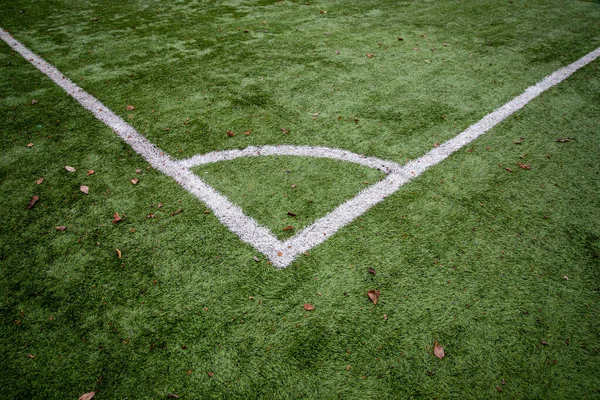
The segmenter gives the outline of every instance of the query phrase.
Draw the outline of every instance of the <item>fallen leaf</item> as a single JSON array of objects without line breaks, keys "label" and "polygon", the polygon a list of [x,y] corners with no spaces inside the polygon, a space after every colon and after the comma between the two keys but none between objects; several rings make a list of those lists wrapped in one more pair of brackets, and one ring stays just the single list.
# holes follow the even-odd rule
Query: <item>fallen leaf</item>
[{"label": "fallen leaf", "polygon": [[304,304],[303,308],[307,311],[311,311],[315,310],[315,307],[311,304],[307,304],[309,303],[305,304]]},{"label": "fallen leaf", "polygon": [[41,178],[37,180],[36,183],[38,185],[39,185],[44,182],[44,178]]},{"label": "fallen leaf", "polygon": [[292,189],[296,188],[297,186],[298,185],[294,184],[290,186]]},{"label": "fallen leaf", "polygon": [[131,179],[131,183],[134,185],[136,185],[139,181],[138,179],[134,178],[135,179]]},{"label": "fallen leaf", "polygon": [[157,206],[157,208],[162,208],[163,206],[163,204],[162,203],[158,203]]},{"label": "fallen leaf", "polygon": [[90,400],[94,397],[96,392],[89,392],[80,396],[78,400]]},{"label": "fallen leaf", "polygon": [[524,142],[524,139],[520,139],[516,141],[513,141],[514,144],[520,144]]},{"label": "fallen leaf", "polygon": [[342,53],[338,50],[335,51],[335,53],[338,55]]},{"label": "fallen leaf", "polygon": [[375,275],[376,275],[376,272],[374,268],[369,268],[368,271],[370,274]]},{"label": "fallen leaf", "polygon": [[192,374],[192,370],[187,370],[187,374],[190,375]]},{"label": "fallen leaf", "polygon": [[122,254],[121,249],[120,251],[117,247],[116,251],[118,255],[119,260],[120,259],[122,258]]},{"label": "fallen leaf", "polygon": [[368,53],[365,55],[369,58],[373,58],[374,56],[374,54]]},{"label": "fallen leaf", "polygon": [[289,231],[294,230],[294,227],[290,225],[289,225],[285,227],[284,226],[283,231]]},{"label": "fallen leaf", "polygon": [[509,172],[513,172],[513,170],[511,168],[508,167],[504,168],[504,169]]},{"label": "fallen leaf", "polygon": [[69,172],[75,172],[77,171],[74,167],[68,166],[63,167]]},{"label": "fallen leaf", "polygon": [[297,214],[296,214],[292,212],[288,212],[287,215],[292,217],[296,217]]},{"label": "fallen leaf", "polygon": [[142,173],[141,172],[141,169],[137,169],[134,171],[138,174]]},{"label": "fallen leaf", "polygon": [[501,385],[505,385],[506,383],[506,382],[503,378],[501,381]]},{"label": "fallen leaf", "polygon": [[34,146],[35,145],[31,142],[27,144],[27,147],[30,148]]},{"label": "fallen leaf", "polygon": [[384,320],[387,321],[388,319],[388,318],[387,314],[384,314]]},{"label": "fallen leaf", "polygon": [[573,141],[575,140],[575,138],[563,137],[564,138],[560,138],[556,140],[556,142],[563,143]]},{"label": "fallen leaf", "polygon": [[420,49],[416,47],[414,48],[412,49],[414,50],[418,50]]},{"label": "fallen leaf", "polygon": [[115,224],[121,221],[122,219],[123,218],[119,216],[118,212],[116,212],[113,217],[113,224]]},{"label": "fallen leaf", "polygon": [[57,226],[54,228],[58,231],[64,231],[66,230],[66,226]]},{"label": "fallen leaf", "polygon": [[376,305],[380,296],[380,291],[378,290],[370,290],[367,292],[367,296],[370,298],[374,305]]},{"label": "fallen leaf", "polygon": [[400,37],[398,37],[397,40],[399,41],[403,41],[404,39]]},{"label": "fallen leaf", "polygon": [[126,111],[132,111],[136,108],[135,107],[131,105],[127,105],[126,109],[128,110]]},{"label": "fallen leaf", "polygon": [[446,47],[447,45],[447,43],[443,43],[442,46]]},{"label": "fallen leaf", "polygon": [[320,114],[320,112],[314,114],[312,114],[313,120],[316,120]]},{"label": "fallen leaf", "polygon": [[564,281],[565,280],[569,280],[568,276],[564,275],[563,276]]},{"label": "fallen leaf", "polygon": [[150,219],[155,217],[156,216],[152,213],[150,213],[145,217]]},{"label": "fallen leaf", "polygon": [[517,165],[521,168],[527,170],[531,170],[531,166],[526,164],[524,164],[520,162],[518,162]]},{"label": "fallen leaf", "polygon": [[434,353],[437,358],[442,359],[445,357],[445,353],[443,347],[436,341],[434,341]]},{"label": "fallen leaf", "polygon": [[39,199],[40,198],[36,195],[32,197],[27,207],[29,209],[33,208],[35,204]]},{"label": "fallen leaf", "polygon": [[288,134],[290,132],[289,130],[285,128],[281,128],[282,133],[284,134]]},{"label": "fallen leaf", "polygon": [[284,254],[280,251],[278,251],[277,255],[280,257]]},{"label": "fallen leaf", "polygon": [[544,345],[548,345],[548,342],[544,340],[541,340],[541,344]]},{"label": "fallen leaf", "polygon": [[85,194],[88,194],[89,192],[89,187],[84,185],[81,185],[80,187],[80,191]]},{"label": "fallen leaf", "polygon": [[232,131],[228,130],[226,133],[228,137],[234,137],[235,135],[236,134]]},{"label": "fallen leaf", "polygon": [[178,398],[180,397],[175,394],[169,394],[168,393],[167,398],[178,399],[180,399]]},{"label": "fallen leaf", "polygon": [[345,369],[347,371],[351,369],[351,365],[347,365]]},{"label": "fallen leaf", "polygon": [[497,386],[495,386],[497,390],[499,393],[503,392],[503,389],[499,386],[495,385]]},{"label": "fallen leaf", "polygon": [[319,13],[324,14],[328,13],[327,12],[327,10],[319,10]]},{"label": "fallen leaf", "polygon": [[260,260],[257,256],[253,256],[253,260],[257,262],[260,262]]},{"label": "fallen leaf", "polygon": [[37,103],[38,103],[38,101],[34,99],[32,99],[31,104],[34,105]]},{"label": "fallen leaf", "polygon": [[175,211],[170,214],[170,216],[174,216],[182,212],[183,210],[184,209],[179,209]]},{"label": "fallen leaf", "polygon": [[207,372],[207,375],[212,378],[213,376],[214,378],[214,372]]},{"label": "fallen leaf", "polygon": [[246,135],[247,136],[251,134],[251,130],[248,130],[244,132],[243,131],[244,135]]},{"label": "fallen leaf", "polygon": [[208,210],[204,210],[204,214],[210,214],[210,211]]},{"label": "fallen leaf", "polygon": [[36,357],[31,354],[28,354],[27,357],[31,359],[34,359]]},{"label": "fallen leaf", "polygon": [[95,172],[94,170],[88,170],[86,174],[87,174],[87,176],[93,175]]}]

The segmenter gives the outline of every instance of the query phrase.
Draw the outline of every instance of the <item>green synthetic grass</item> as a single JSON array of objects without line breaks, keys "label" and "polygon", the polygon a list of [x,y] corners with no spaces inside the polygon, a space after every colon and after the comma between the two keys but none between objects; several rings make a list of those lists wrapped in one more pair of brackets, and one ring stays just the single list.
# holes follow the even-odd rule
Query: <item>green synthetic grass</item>
[{"label": "green synthetic grass", "polygon": [[215,163],[192,168],[206,182],[225,195],[233,202],[241,206],[246,213],[271,230],[281,239],[288,238],[339,206],[345,200],[354,196],[367,187],[383,178],[385,174],[375,169],[336,160],[285,156],[241,158],[232,161]]},{"label": "green synthetic grass", "polygon": [[[600,138],[600,61],[595,61],[462,150],[406,186],[282,271],[267,264],[264,256],[229,232],[202,204],[167,177],[149,168],[144,160],[22,58],[0,44],[0,398],[74,398],[96,389],[96,398],[164,399],[170,392],[187,399],[210,398],[600,398]],[[599,3],[587,1],[331,2],[220,1],[138,2],[1,1],[0,25],[116,112],[173,157],[264,144],[292,144],[337,147],[403,163],[456,134],[548,74],[600,46]],[[194,170],[282,238],[289,206],[302,209],[294,221],[300,228],[381,176],[377,171],[335,161],[285,157],[268,157],[215,163]],[[443,345],[447,356],[441,361],[433,355],[434,340]],[[380,302],[374,306],[365,294],[370,289],[381,290]],[[25,207],[34,194],[41,200],[30,210]],[[90,187],[88,196],[79,191],[80,184]],[[306,302],[316,307],[311,313],[302,308]],[[113,225],[115,211],[125,218]]]}]

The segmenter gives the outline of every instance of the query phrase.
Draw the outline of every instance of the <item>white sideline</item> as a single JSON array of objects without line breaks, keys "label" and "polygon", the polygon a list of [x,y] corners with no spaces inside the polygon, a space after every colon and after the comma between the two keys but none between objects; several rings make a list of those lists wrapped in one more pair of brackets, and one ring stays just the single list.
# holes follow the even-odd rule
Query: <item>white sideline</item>
[{"label": "white sideline", "polygon": [[[231,150],[198,155],[186,160],[173,160],[139,133],[130,125],[92,96],[68,79],[57,69],[29,50],[0,27],[0,38],[68,93],[97,118],[108,126],[156,169],[171,177],[183,187],[209,206],[222,223],[243,240],[267,256],[276,267],[283,268],[290,264],[298,255],[325,241],[337,231],[395,192],[403,185],[487,132],[542,93],[566,79],[579,69],[600,57],[600,47],[571,64],[556,71],[512,100],[483,118],[458,135],[430,151],[423,156],[402,166],[394,162],[363,156],[343,150],[320,147],[294,146],[287,145],[250,147],[242,150]],[[288,240],[281,242],[267,228],[263,227],[192,172],[191,167],[208,163],[248,156],[263,156],[268,155],[294,155],[331,158],[352,162],[379,169],[388,174],[386,178],[363,191]]]}]

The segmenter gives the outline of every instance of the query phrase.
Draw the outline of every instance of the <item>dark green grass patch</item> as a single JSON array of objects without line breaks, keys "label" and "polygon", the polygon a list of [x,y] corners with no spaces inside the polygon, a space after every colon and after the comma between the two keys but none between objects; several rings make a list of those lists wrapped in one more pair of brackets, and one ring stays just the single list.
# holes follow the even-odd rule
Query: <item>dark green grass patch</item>
[{"label": "dark green grass patch", "polygon": [[[200,203],[171,180],[153,170],[126,145],[3,43],[0,55],[0,398],[74,398],[96,389],[96,398],[166,398],[170,392],[187,399],[206,398],[598,398],[600,383],[600,273],[600,63],[596,61],[539,98],[486,135],[421,176],[282,271],[272,268],[265,258],[230,232]],[[250,2],[96,3],[17,1],[0,8],[0,24],[124,117],[168,152],[181,157],[207,151],[274,143],[325,145],[403,162],[460,131],[531,84],[598,46],[598,3],[577,1],[435,2]],[[261,162],[274,190],[286,187],[283,158],[220,163],[205,167],[232,183],[242,170],[249,170],[258,187]],[[380,302],[374,306],[365,294],[370,289],[381,290]],[[432,355],[436,339],[447,352],[443,361]],[[329,164],[313,163],[327,185]],[[274,203],[251,203],[257,213],[267,213]],[[319,178],[314,172],[302,171],[302,182]],[[224,132],[249,130],[253,133],[229,138]],[[34,194],[40,199],[30,211],[25,207]],[[90,187],[88,196],[79,191],[80,184]],[[313,312],[303,310],[305,302],[316,306]],[[300,49],[316,49],[301,58]],[[113,225],[115,211],[124,219]],[[127,103],[137,107],[127,114]]]}]

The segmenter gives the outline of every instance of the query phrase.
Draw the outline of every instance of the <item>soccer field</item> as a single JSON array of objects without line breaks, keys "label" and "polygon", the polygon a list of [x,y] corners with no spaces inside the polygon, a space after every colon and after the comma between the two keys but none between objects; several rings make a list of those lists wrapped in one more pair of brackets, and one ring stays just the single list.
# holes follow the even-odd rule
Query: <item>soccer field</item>
[{"label": "soccer field", "polygon": [[243,1],[0,1],[0,253],[0,398],[77,398],[86,393],[95,399],[306,398],[600,398],[600,115],[600,3],[596,1]]}]

